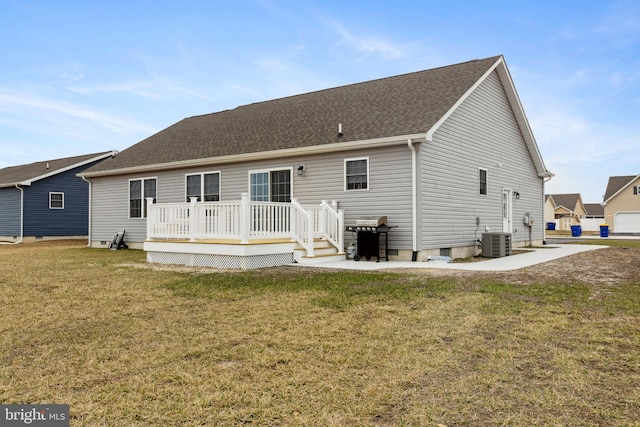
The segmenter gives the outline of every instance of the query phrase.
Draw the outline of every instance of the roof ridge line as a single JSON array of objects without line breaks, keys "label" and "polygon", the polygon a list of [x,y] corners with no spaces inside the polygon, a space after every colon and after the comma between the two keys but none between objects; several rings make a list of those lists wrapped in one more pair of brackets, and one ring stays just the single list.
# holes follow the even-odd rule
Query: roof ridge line
[{"label": "roof ridge line", "polygon": [[494,56],[470,60],[454,64],[444,65],[437,67],[414,71],[404,73],[400,74],[382,77],[364,81],[344,84],[342,85],[313,90],[306,92],[289,95],[276,98],[257,101],[247,104],[242,104],[235,107],[213,112],[190,116],[184,119],[189,119],[208,116],[236,110],[245,107],[289,99],[323,92],[336,90],[349,87],[353,87],[365,84],[392,79],[406,77],[411,75],[434,71],[449,68],[480,61],[489,60],[496,60],[504,55],[496,55]]}]

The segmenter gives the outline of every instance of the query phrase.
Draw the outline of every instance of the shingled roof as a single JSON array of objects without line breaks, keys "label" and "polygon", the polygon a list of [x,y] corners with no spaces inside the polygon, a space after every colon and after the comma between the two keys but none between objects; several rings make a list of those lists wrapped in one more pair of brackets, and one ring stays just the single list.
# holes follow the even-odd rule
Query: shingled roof
[{"label": "shingled roof", "polygon": [[[184,119],[123,151],[113,158],[94,166],[85,173],[89,177],[138,170],[147,170],[152,166],[159,169],[192,165],[203,159],[233,159],[255,153],[269,153],[311,148],[336,149],[357,141],[367,141],[402,136],[425,137],[428,131],[441,121],[480,80],[503,61],[501,55],[444,67],[417,72],[241,106],[234,109]],[[541,159],[538,168],[546,172]],[[343,135],[337,136],[340,124]]]},{"label": "shingled roof", "polygon": [[571,194],[553,194],[551,195],[557,207],[562,206],[572,211],[574,211],[578,203],[581,199],[581,195],[578,193],[573,193]]},{"label": "shingled roof", "polygon": [[98,153],[43,161],[0,169],[0,188],[5,187],[12,187],[16,185],[31,185],[32,182],[99,160],[115,154],[115,150],[106,152]]},{"label": "shingled roof", "polygon": [[597,203],[585,203],[584,205],[587,215],[590,216],[604,217],[604,208],[601,204]]},{"label": "shingled roof", "polygon": [[640,175],[635,175],[633,176],[613,176],[609,178],[605,194],[603,199],[605,203],[612,197],[617,193],[636,179],[640,177]]}]

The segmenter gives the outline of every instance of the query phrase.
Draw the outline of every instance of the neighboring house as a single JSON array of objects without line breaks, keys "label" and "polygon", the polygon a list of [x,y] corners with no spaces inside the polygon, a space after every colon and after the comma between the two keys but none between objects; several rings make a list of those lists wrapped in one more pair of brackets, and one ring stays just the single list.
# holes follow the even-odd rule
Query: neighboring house
[{"label": "neighboring house", "polygon": [[547,195],[545,198],[545,212],[549,211],[551,206],[553,206],[553,221],[549,217],[545,217],[547,222],[555,221],[559,230],[570,230],[572,225],[580,225],[582,219],[586,217],[587,212],[582,201],[581,195],[577,193],[571,194],[557,194]]},{"label": "neighboring house", "polygon": [[51,160],[0,169],[0,241],[18,243],[27,240],[54,238],[84,237],[88,236],[89,200],[89,184],[77,175],[77,174],[107,158],[115,155],[115,151]]},{"label": "neighboring house", "polygon": [[[127,245],[147,248],[150,261],[213,264],[214,255],[206,259],[162,255],[158,241],[178,238],[211,244],[173,246],[166,251],[212,250],[222,237],[234,235],[243,244],[254,243],[259,237],[314,232],[327,237],[341,254],[353,240],[352,233],[339,234],[361,216],[388,217],[388,249],[392,259],[424,260],[430,255],[467,256],[477,254],[483,232],[510,232],[514,247],[544,240],[543,202],[544,182],[553,176],[545,166],[502,55],[454,65],[241,106],[234,109],[184,119],[81,174],[92,182],[90,245],[104,248],[117,230],[126,229]],[[239,221],[251,229],[230,232],[229,223]],[[254,211],[242,215],[243,193]],[[313,225],[329,216],[336,219],[331,224]],[[291,215],[311,217],[299,224]],[[323,200],[321,215],[314,213]],[[293,210],[278,210],[291,203]],[[186,202],[195,197],[193,207]],[[295,236],[297,242],[309,241]],[[192,232],[199,223],[199,233]],[[316,254],[305,246],[308,254]]]},{"label": "neighboring house", "polygon": [[604,197],[603,205],[606,222],[612,232],[621,233],[640,233],[640,175],[634,176],[613,176],[609,178],[608,183]]},{"label": "neighboring house", "polygon": [[586,218],[591,219],[603,219],[605,218],[603,205],[600,203],[584,203],[584,207],[586,211]]},{"label": "neighboring house", "polygon": [[[544,210],[544,218],[545,224],[553,223],[553,229],[556,229],[557,223],[555,216],[555,211],[557,207],[554,199],[552,195],[546,193],[545,197]],[[548,225],[546,229],[550,229]]]}]

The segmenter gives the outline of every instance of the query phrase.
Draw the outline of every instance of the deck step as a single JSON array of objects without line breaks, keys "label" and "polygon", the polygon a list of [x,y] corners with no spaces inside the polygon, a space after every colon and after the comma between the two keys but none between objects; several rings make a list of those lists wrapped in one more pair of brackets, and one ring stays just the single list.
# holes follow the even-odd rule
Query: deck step
[{"label": "deck step", "polygon": [[312,257],[308,256],[306,250],[301,247],[297,247],[294,252],[294,261],[303,265],[313,265],[330,262],[342,261],[346,259],[346,254],[342,254],[338,253],[338,249],[325,240],[316,240],[314,243],[314,256]]},{"label": "deck step", "polygon": [[314,265],[332,262],[342,261],[346,260],[346,254],[336,254],[330,255],[323,255],[312,257],[307,257],[305,256],[298,259],[294,256],[296,262],[301,265]]}]

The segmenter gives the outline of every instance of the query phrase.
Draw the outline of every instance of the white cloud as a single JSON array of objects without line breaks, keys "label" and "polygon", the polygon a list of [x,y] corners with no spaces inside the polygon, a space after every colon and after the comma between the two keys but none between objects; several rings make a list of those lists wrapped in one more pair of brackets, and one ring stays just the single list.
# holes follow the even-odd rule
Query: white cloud
[{"label": "white cloud", "polygon": [[540,104],[535,108],[531,108],[527,112],[547,168],[556,175],[547,185],[547,193],[581,193],[585,202],[600,202],[609,176],[624,175],[631,175],[639,173],[637,158],[634,154],[640,144],[640,130],[626,125],[618,125],[588,118],[584,112],[571,111],[567,106],[549,104]]},{"label": "white cloud", "polygon": [[153,92],[150,90],[153,86],[151,83],[142,81],[134,81],[130,82],[125,82],[97,85],[70,85],[66,87],[70,91],[85,95],[100,93],[123,93],[136,95],[146,97],[150,97],[154,96]]},{"label": "white cloud", "polygon": [[211,100],[201,91],[187,87],[178,82],[166,77],[155,77],[150,80],[135,80],[111,83],[91,85],[90,84],[78,85],[70,85],[66,87],[70,91],[84,95],[101,94],[123,94],[156,99],[173,96],[176,94],[185,95],[191,98],[197,98],[205,100]]},{"label": "white cloud", "polygon": [[[28,146],[35,144],[48,146],[83,145],[82,149],[74,148],[75,154],[81,154],[94,151],[102,151],[103,147],[118,148],[122,145],[159,130],[149,125],[120,115],[103,112],[91,107],[47,98],[29,93],[12,92],[0,88],[0,129],[1,127],[0,144],[4,145],[21,144]],[[37,133],[41,137],[27,136],[31,133]]]},{"label": "white cloud", "polygon": [[16,93],[0,90],[0,108],[4,108],[8,111],[15,109],[29,110],[29,115],[40,120],[49,121],[55,121],[60,118],[73,119],[79,120],[85,122],[89,122],[94,125],[105,128],[117,133],[127,133],[131,131],[150,130],[148,126],[123,117],[112,115],[98,111],[83,105],[77,105],[63,101],[57,101],[24,93]]},{"label": "white cloud", "polygon": [[375,37],[361,36],[355,35],[337,21],[332,21],[328,26],[342,37],[338,45],[343,45],[352,49],[366,57],[372,55],[376,55],[386,59],[394,59],[402,57],[406,55],[405,49],[386,40]]},{"label": "white cloud", "polygon": [[608,41],[612,42],[614,46],[618,48],[631,45],[636,43],[640,37],[640,6],[637,1],[630,0],[624,1],[617,1],[610,4],[609,9],[599,24],[594,27],[593,32],[597,35],[606,37]]}]

